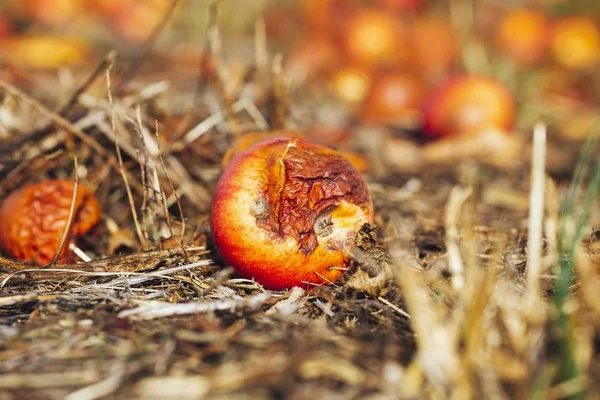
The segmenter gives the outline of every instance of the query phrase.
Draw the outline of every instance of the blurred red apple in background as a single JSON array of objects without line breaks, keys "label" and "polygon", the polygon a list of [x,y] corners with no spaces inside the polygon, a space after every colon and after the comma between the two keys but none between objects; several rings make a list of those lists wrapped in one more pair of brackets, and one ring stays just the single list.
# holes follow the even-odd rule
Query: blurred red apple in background
[{"label": "blurred red apple in background", "polygon": [[301,0],[300,5],[300,13],[305,24],[313,28],[330,30],[335,28],[338,20],[343,19],[344,14],[355,6],[354,1],[346,0]]},{"label": "blurred red apple in background", "polygon": [[292,52],[287,63],[286,67],[291,74],[300,74],[309,79],[331,71],[336,66],[340,63],[340,55],[336,46],[331,36],[324,32],[312,32],[305,36],[296,48]]},{"label": "blurred red apple in background", "polygon": [[21,0],[21,4],[25,9],[26,15],[30,18],[41,23],[51,25],[56,25],[71,22],[83,12],[84,8],[84,4],[83,0]]},{"label": "blurred red apple in background", "polygon": [[554,26],[553,31],[551,47],[553,56],[557,62],[566,67],[572,69],[583,69],[595,66],[600,60],[600,33],[597,26],[594,21],[587,17],[583,16],[570,16],[557,21]]},{"label": "blurred red apple in background", "polygon": [[340,38],[345,55],[355,64],[369,66],[393,63],[397,63],[407,59],[409,55],[408,33],[406,27],[399,18],[382,10],[370,9],[360,9],[351,15],[339,32]]},{"label": "blurred red apple in background", "polygon": [[426,0],[379,0],[379,4],[384,7],[387,7],[397,9],[401,11],[414,11],[420,9],[424,4]]},{"label": "blurred red apple in background", "polygon": [[415,61],[416,65],[424,75],[434,79],[445,76],[453,67],[459,55],[459,45],[457,35],[450,22],[440,17],[430,16],[416,19],[412,26],[410,35],[414,52]]},{"label": "blurred red apple in background", "polygon": [[394,122],[419,115],[426,92],[425,84],[414,74],[393,70],[380,73],[375,75],[372,81],[369,92],[364,100],[361,112],[361,116],[365,121],[388,122]]},{"label": "blurred red apple in background", "polygon": [[425,107],[425,129],[427,134],[433,137],[438,137],[457,134],[466,134],[477,133],[485,129],[494,127],[509,131],[513,124],[515,116],[515,103],[511,92],[497,81],[488,77],[458,76],[450,79],[444,84],[437,88],[430,96]]},{"label": "blurred red apple in background", "polygon": [[334,72],[331,77],[331,84],[334,94],[339,98],[349,103],[360,103],[368,93],[370,85],[370,75],[368,71],[359,67],[351,67],[344,67]]},{"label": "blurred red apple in background", "polygon": [[131,42],[141,42],[145,41],[166,16],[172,4],[171,0],[128,0],[116,10],[116,14],[113,21],[117,30],[122,37]]},{"label": "blurred red apple in background", "polygon": [[517,8],[506,13],[500,22],[496,34],[496,41],[499,47],[510,57],[518,63],[528,65],[536,63],[542,60],[546,55],[549,45],[551,37],[551,25],[547,16],[542,12],[526,8]]},{"label": "blurred red apple in background", "polygon": [[0,41],[0,55],[11,64],[23,67],[39,69],[50,69],[64,67],[71,67],[78,66],[88,59],[90,52],[90,47],[88,43],[78,38],[69,37],[49,36],[37,35],[39,36],[15,36]]}]

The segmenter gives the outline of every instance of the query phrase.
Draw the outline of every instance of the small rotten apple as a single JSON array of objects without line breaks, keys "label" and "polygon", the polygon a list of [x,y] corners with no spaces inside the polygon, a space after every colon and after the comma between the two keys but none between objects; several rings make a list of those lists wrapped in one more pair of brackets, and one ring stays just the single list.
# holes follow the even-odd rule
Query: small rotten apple
[{"label": "small rotten apple", "polygon": [[298,286],[305,287],[335,282],[349,265],[348,251],[352,245],[356,233],[362,225],[373,221],[373,209],[369,192],[360,174],[345,157],[331,149],[311,143],[301,138],[275,138],[258,143],[234,159],[224,172],[216,188],[211,217],[211,226],[214,242],[224,260],[236,268],[241,275],[255,280],[267,288],[276,290]]},{"label": "small rotten apple", "polygon": [[[60,241],[69,219],[74,187],[74,182],[65,180],[51,180],[29,185],[12,193],[4,200],[0,209],[0,247],[5,254],[12,257],[42,265],[48,264],[54,257],[59,247]],[[71,254],[68,244],[89,231],[99,222],[101,210],[98,201],[93,193],[81,184],[78,189],[74,207],[74,214],[66,244],[61,253],[59,260],[63,261],[68,260]]]},{"label": "small rotten apple", "polygon": [[515,102],[510,91],[497,81],[491,78],[464,75],[452,78],[435,90],[426,102],[424,114],[425,130],[427,134],[433,137],[452,135],[475,134],[485,129],[495,127],[507,131],[511,129],[514,122],[516,110]]}]

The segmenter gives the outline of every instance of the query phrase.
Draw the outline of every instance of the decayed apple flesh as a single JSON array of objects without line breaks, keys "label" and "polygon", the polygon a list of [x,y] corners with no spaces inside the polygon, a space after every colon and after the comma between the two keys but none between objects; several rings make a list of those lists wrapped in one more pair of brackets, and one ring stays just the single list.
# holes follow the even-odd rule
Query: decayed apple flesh
[{"label": "decayed apple flesh", "polygon": [[372,222],[373,210],[370,195],[361,175],[346,158],[331,149],[311,143],[301,138],[277,138],[258,143],[236,158],[225,171],[216,188],[211,218],[211,226],[214,242],[224,260],[236,268],[240,275],[254,279],[268,289],[281,289],[296,286],[307,287],[335,282],[349,265],[348,252],[357,231],[364,223]]}]

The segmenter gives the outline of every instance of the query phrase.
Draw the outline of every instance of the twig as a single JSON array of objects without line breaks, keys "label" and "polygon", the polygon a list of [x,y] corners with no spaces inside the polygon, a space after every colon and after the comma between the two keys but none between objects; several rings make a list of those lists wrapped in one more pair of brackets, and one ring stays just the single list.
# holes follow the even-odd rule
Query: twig
[{"label": "twig", "polygon": [[260,307],[273,296],[269,293],[260,293],[255,295],[240,299],[223,299],[219,300],[176,304],[172,304],[158,301],[148,302],[137,301],[142,305],[138,307],[120,312],[117,317],[126,318],[153,319],[179,315],[183,315],[195,313],[202,313],[212,311],[224,311],[234,309],[243,308],[252,310]]},{"label": "twig", "polygon": [[[160,146],[160,142],[158,121],[155,121],[155,133],[156,141],[158,148],[158,157],[161,167],[166,178],[169,184],[176,201],[177,206],[180,213],[182,226],[180,235],[179,244],[182,245],[185,232],[186,228],[186,221],[181,203],[175,187],[169,175],[162,155],[162,151]],[[171,225],[170,215],[168,211],[168,207],[166,197],[163,190],[163,195],[164,211],[166,215],[169,229],[172,236],[174,235]]]},{"label": "twig", "polygon": [[[64,118],[69,113],[80,97],[96,80],[106,68],[109,65],[114,62],[117,54],[113,51],[109,52],[98,66],[83,84],[73,93],[71,97],[56,113]],[[14,152],[25,144],[38,141],[52,131],[52,125],[46,125],[21,139],[4,147],[0,147],[2,154],[10,154]]]},{"label": "twig", "polygon": [[[527,294],[529,301],[535,301],[538,297],[540,293],[540,285],[541,261],[544,207],[545,177],[546,127],[539,122],[534,128],[533,155],[531,169],[531,183],[529,205],[529,216],[527,249],[528,253],[527,274]],[[531,307],[534,303],[529,303]]]},{"label": "twig", "polygon": [[448,257],[448,267],[452,275],[452,286],[456,292],[460,292],[465,283],[464,276],[464,269],[463,262],[458,243],[459,236],[458,227],[458,221],[461,207],[473,191],[469,188],[462,188],[457,186],[452,189],[445,211],[445,226],[446,230],[445,241]]},{"label": "twig", "polygon": [[127,175],[124,166],[116,132],[116,127],[111,89],[110,71],[112,66],[110,66],[106,71],[106,75],[109,109],[109,114],[114,144],[119,166],[119,170],[123,179],[131,210],[138,237],[143,250],[148,250],[147,242],[144,236],[139,222],[135,203]]},{"label": "twig", "polygon": [[152,270],[162,265],[173,264],[181,262],[188,262],[190,263],[202,260],[208,252],[204,247],[190,247],[185,249],[185,252],[178,248],[137,253],[129,255],[123,255],[92,261],[88,263],[58,264],[59,268],[47,269],[42,269],[0,256],[0,266],[3,270],[0,277],[3,281],[0,287],[5,286],[7,281],[17,274],[24,273],[31,274],[32,277],[27,279],[42,279],[50,277],[56,277],[56,272],[63,273],[128,273]]},{"label": "twig", "polygon": [[123,363],[119,362],[112,367],[110,375],[104,379],[100,381],[75,391],[66,396],[64,400],[92,400],[107,396],[116,391],[122,383],[125,372],[125,367]]},{"label": "twig", "polygon": [[131,80],[137,73],[141,65],[143,64],[147,57],[152,51],[160,34],[161,34],[179,2],[179,0],[173,0],[169,8],[160,22],[155,26],[150,35],[143,45],[143,50],[141,54],[133,60],[129,67],[123,72],[122,76],[117,85],[115,92],[116,94],[120,94],[125,86],[125,84]]},{"label": "twig", "polygon": [[78,192],[79,185],[78,168],[78,159],[76,154],[74,157],[74,180],[73,193],[70,206],[68,218],[59,245],[55,254],[50,264],[52,266],[56,264],[63,250],[67,240],[73,223],[74,218]]},{"label": "twig", "polygon": [[[106,157],[110,165],[117,170],[120,171],[119,165],[110,155],[104,147],[93,138],[81,130],[76,127],[63,117],[50,110],[45,106],[35,99],[22,92],[22,91],[2,80],[0,80],[0,89],[14,96],[19,98],[33,107],[37,109],[40,113],[53,121],[57,124],[76,136],[98,153]],[[133,185],[139,193],[143,193],[143,189],[135,180]]]}]

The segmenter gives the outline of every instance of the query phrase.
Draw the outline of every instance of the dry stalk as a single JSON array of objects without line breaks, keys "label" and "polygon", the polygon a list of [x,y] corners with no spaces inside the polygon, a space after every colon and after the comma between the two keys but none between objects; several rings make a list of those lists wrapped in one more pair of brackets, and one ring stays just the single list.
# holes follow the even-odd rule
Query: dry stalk
[{"label": "dry stalk", "polygon": [[[41,114],[55,122],[59,126],[60,126],[76,136],[93,149],[103,156],[105,156],[110,165],[117,171],[121,171],[119,164],[108,152],[105,148],[93,138],[81,130],[76,127],[63,117],[50,110],[38,101],[24,93],[20,90],[6,82],[0,79],[0,89],[14,96],[19,98],[40,112]],[[133,179],[133,186],[139,193],[143,193],[143,188],[138,182]]]},{"label": "dry stalk", "polygon": [[116,126],[113,105],[113,100],[112,96],[110,75],[111,67],[106,70],[107,91],[109,106],[109,116],[111,124],[111,129],[120,172],[124,183],[133,219],[138,237],[143,250],[148,250],[148,245],[146,239],[143,234],[141,226],[138,217],[134,199],[133,196],[126,171],[124,167],[120,148],[116,131]]},{"label": "dry stalk", "polygon": [[533,155],[531,169],[531,177],[530,200],[527,251],[528,252],[527,275],[527,300],[530,307],[536,307],[540,294],[540,283],[542,251],[543,221],[544,213],[545,172],[546,127],[540,123],[535,126],[534,132],[533,149]]},{"label": "dry stalk", "polygon": [[74,157],[74,184],[72,197],[67,222],[65,226],[65,230],[63,232],[56,252],[50,264],[48,264],[52,266],[56,264],[61,254],[68,239],[69,235],[73,222],[74,218],[78,192],[79,185],[78,166],[78,160],[76,154]]},{"label": "dry stalk", "polygon": [[138,70],[152,51],[156,43],[158,38],[165,28],[167,23],[173,14],[180,0],[171,0],[172,2],[169,8],[163,17],[150,33],[150,35],[143,45],[143,50],[141,54],[133,60],[129,67],[124,72],[116,88],[115,94],[120,94],[128,82],[137,74]]},{"label": "dry stalk", "polygon": [[[166,178],[169,184],[176,202],[181,218],[181,224],[182,224],[180,237],[179,240],[179,244],[182,245],[186,229],[186,220],[180,200],[179,196],[175,187],[170,177],[163,158],[160,143],[158,121],[155,121],[155,135],[156,141],[158,148],[158,156],[161,167]],[[173,237],[174,234],[171,225],[170,215],[168,211],[168,206],[166,196],[163,189],[163,203],[165,215],[167,216],[167,221],[170,232]]]},{"label": "dry stalk", "polygon": [[452,190],[445,210],[445,226],[446,230],[445,241],[447,250],[448,264],[448,268],[452,275],[452,287],[456,293],[460,293],[465,284],[464,271],[464,265],[460,251],[460,248],[458,243],[459,237],[458,223],[462,206],[472,194],[472,189],[455,186]]}]

